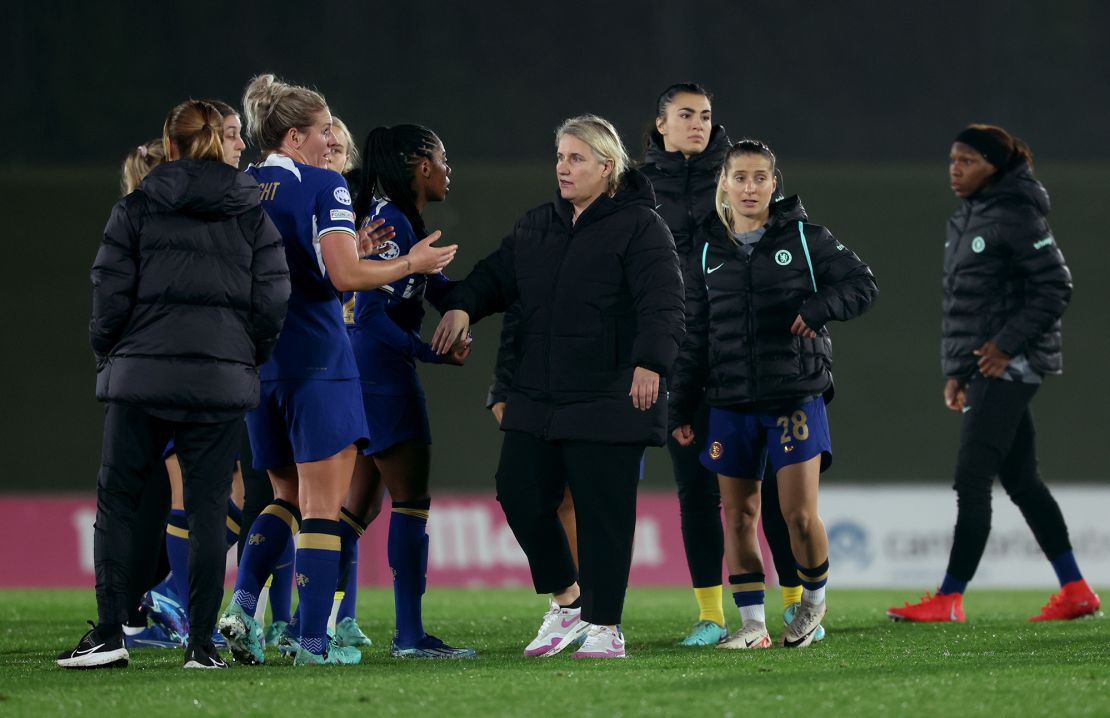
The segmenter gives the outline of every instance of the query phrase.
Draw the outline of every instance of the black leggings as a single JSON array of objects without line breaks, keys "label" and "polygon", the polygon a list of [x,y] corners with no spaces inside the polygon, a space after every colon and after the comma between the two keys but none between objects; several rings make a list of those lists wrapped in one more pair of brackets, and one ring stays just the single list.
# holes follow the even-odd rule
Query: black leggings
[{"label": "black leggings", "polygon": [[966,409],[963,418],[954,487],[957,493],[958,511],[954,538],[947,573],[961,581],[971,581],[986,547],[991,525],[991,486],[996,475],[1012,501],[1019,508],[1040,547],[1050,560],[1071,550],[1067,527],[1057,503],[1038,475],[1033,418],[1029,405],[1040,385],[986,378],[977,375],[966,386]]},{"label": "black leggings", "polygon": [[[703,401],[693,419],[692,426],[696,439],[690,446],[682,447],[671,435],[667,444],[677,485],[683,543],[693,587],[698,588],[722,585],[722,561],[724,551],[720,493],[717,475],[702,466],[699,458],[708,428],[709,405]],[[800,586],[787,527],[780,508],[775,473],[768,462],[763,481],[761,501],[761,515],[763,530],[769,545],[780,585],[785,587]]]},{"label": "black leggings", "polygon": [[[581,590],[583,621],[605,626],[620,623],[630,570],[636,518],[636,496],[639,480],[639,466],[645,447],[631,444],[608,444],[580,441],[547,441],[523,432],[506,431],[497,474],[497,495],[511,529],[527,557],[537,594],[561,592],[578,580]],[[563,528],[557,513],[568,485],[575,505],[580,570],[576,571]]]}]

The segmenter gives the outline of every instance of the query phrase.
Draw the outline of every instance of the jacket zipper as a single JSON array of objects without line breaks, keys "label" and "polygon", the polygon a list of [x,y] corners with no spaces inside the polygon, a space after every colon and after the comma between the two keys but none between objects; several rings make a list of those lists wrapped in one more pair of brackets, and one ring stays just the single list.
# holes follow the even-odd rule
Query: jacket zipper
[{"label": "jacket zipper", "polygon": [[[574,235],[576,224],[572,222],[568,231],[567,240],[553,274],[551,304],[555,306],[556,295],[561,270]],[[553,334],[553,316],[548,322],[544,361],[545,394],[550,398],[550,357]],[[554,409],[549,407],[542,432],[542,438],[547,439]],[[579,216],[578,221],[583,217]]]}]

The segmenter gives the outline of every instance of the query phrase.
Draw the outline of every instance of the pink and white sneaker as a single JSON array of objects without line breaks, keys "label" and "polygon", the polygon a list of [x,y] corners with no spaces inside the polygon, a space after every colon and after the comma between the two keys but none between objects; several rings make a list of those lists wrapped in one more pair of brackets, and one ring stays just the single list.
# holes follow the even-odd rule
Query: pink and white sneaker
[{"label": "pink and white sneaker", "polygon": [[588,631],[591,625],[581,620],[581,608],[562,608],[552,601],[550,610],[546,613],[535,639],[524,649],[524,657],[550,657],[560,652],[575,642]]},{"label": "pink and white sneaker", "polygon": [[605,626],[587,624],[589,627],[585,642],[572,656],[577,659],[586,658],[626,658],[624,634]]}]

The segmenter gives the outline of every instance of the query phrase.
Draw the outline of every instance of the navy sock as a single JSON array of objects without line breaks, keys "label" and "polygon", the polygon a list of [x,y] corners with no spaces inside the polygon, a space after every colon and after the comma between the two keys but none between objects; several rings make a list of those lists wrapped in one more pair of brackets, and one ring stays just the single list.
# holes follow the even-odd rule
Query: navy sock
[{"label": "navy sock", "polygon": [[258,596],[265,581],[269,577],[297,531],[300,521],[299,511],[291,504],[277,498],[273,503],[269,504],[256,519],[249,530],[247,543],[241,558],[232,601],[244,608],[247,613],[252,614],[256,608]]},{"label": "navy sock", "polygon": [[954,577],[949,574],[945,574],[942,584],[938,590],[938,594],[943,595],[958,593],[963,594],[966,590],[967,586],[969,582]]},{"label": "navy sock", "polygon": [[186,615],[188,615],[189,587],[188,557],[189,551],[189,532],[184,509],[171,509],[168,520],[165,539],[168,560],[171,570],[170,579],[178,601]]},{"label": "navy sock", "polygon": [[356,612],[358,588],[358,569],[359,551],[358,542],[367,527],[353,514],[343,507],[340,518],[341,534],[340,577],[337,591],[342,592],[343,596],[337,615],[337,621],[355,617]]},{"label": "navy sock", "polygon": [[242,516],[242,510],[238,507],[229,498],[228,505],[228,510],[226,524],[227,529],[226,533],[227,543],[229,549],[237,544],[241,528]]},{"label": "navy sock", "polygon": [[1053,559],[1050,562],[1058,578],[1061,587],[1068,583],[1080,580],[1083,578],[1074,556],[1074,552],[1069,550]]},{"label": "navy sock", "polygon": [[399,648],[413,647],[424,636],[421,602],[426,583],[427,549],[427,536],[425,532],[430,506],[430,498],[407,502],[393,502],[389,528],[387,554],[394,580],[396,627],[394,639]]},{"label": "navy sock", "polygon": [[273,571],[269,595],[269,603],[272,621],[291,621],[291,610],[295,553],[295,541],[289,539]]},{"label": "navy sock", "polygon": [[327,628],[339,572],[340,538],[340,521],[312,518],[303,520],[297,539],[295,578],[298,585],[300,622],[300,643],[303,649],[316,654],[325,653]]}]

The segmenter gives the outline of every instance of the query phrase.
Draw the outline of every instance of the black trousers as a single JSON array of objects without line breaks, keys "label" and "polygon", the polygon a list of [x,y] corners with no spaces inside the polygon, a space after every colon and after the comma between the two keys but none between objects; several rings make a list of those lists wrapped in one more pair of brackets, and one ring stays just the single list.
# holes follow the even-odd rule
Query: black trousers
[{"label": "black trousers", "polygon": [[[537,594],[563,591],[577,580],[582,591],[582,619],[592,624],[609,625],[620,623],[631,564],[636,517],[636,496],[639,480],[639,465],[645,446],[574,441],[547,441],[525,433],[506,431],[496,477],[497,497],[516,538],[526,554]],[[568,485],[575,505],[580,569],[577,573],[557,511]]]},{"label": "black trousers", "polygon": [[239,458],[244,486],[244,500],[242,511],[241,527],[237,549],[237,560],[241,558],[249,536],[249,529],[258,516],[273,500],[273,489],[267,471],[253,468],[253,459],[248,434],[244,424],[240,443]]},{"label": "black trousers", "polygon": [[670,435],[667,441],[667,447],[671,460],[678,493],[681,528],[684,549],[693,587],[700,588],[721,585],[724,547],[721,513],[721,498],[717,475],[700,464],[699,456],[703,448],[708,428],[709,405],[703,400],[693,419],[692,426],[696,439],[691,445],[683,447]]},{"label": "black trousers", "polygon": [[97,514],[94,530],[94,556],[99,623],[120,624],[127,620],[132,599],[136,547],[146,540],[157,545],[163,538],[158,535],[143,537],[134,535],[144,491],[151,481],[166,482],[165,476],[155,468],[169,439],[173,437],[183,472],[185,509],[190,535],[189,567],[190,575],[190,629],[193,636],[210,637],[222,601],[226,551],[226,518],[232,471],[242,427],[241,418],[219,423],[192,423],[168,421],[151,416],[139,408],[111,403],[107,408],[97,492]]},{"label": "black trousers", "polygon": [[957,493],[958,509],[954,540],[947,571],[952,577],[965,581],[972,579],[985,549],[990,530],[991,516],[991,488],[994,477],[998,476],[1004,489],[1021,512],[1044,553],[1051,560],[1071,549],[1067,528],[1059,507],[1038,474],[1033,418],[1029,405],[1039,385],[977,377],[966,386],[968,409],[963,416],[954,487]]},{"label": "black trousers", "polygon": [[[704,467],[699,459],[707,435],[709,406],[703,401],[694,417],[692,425],[696,439],[690,446],[682,447],[671,435],[667,444],[677,485],[683,543],[693,588],[722,585],[721,569],[724,550],[720,493],[717,475]],[[768,462],[763,481],[761,493],[761,520],[781,586],[787,587],[800,585],[787,527],[780,508],[775,473]]]},{"label": "black trousers", "polygon": [[163,581],[170,572],[170,568],[165,543],[165,529],[171,504],[171,492],[168,475],[164,462],[160,461],[151,466],[149,478],[143,486],[133,528],[133,568],[131,573],[127,600],[129,609],[128,626],[145,627],[146,619],[140,606],[143,595]]}]

